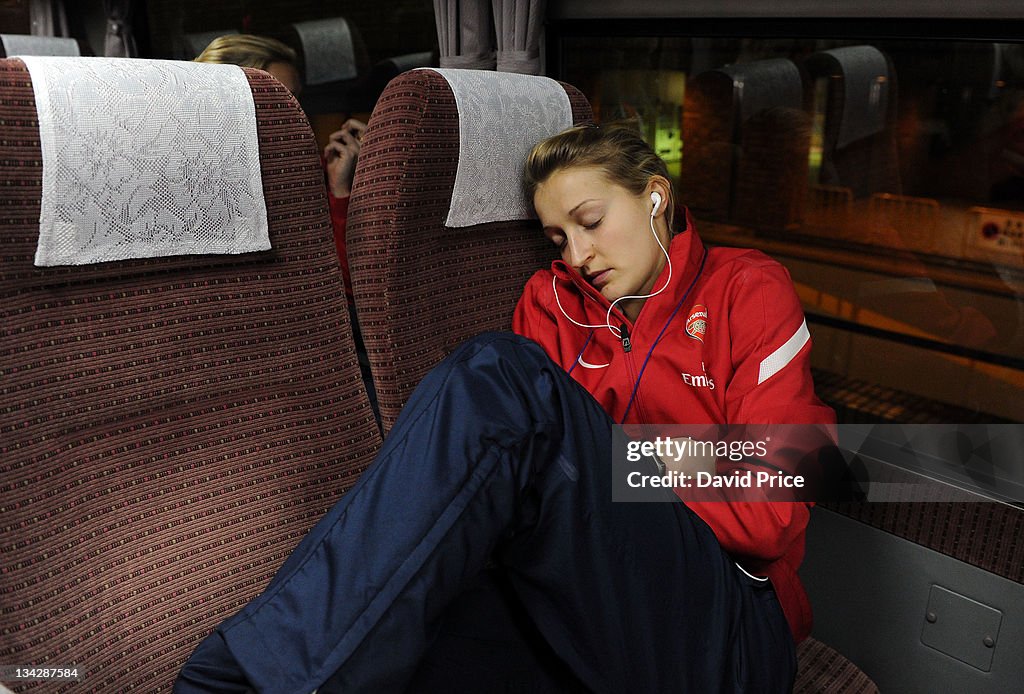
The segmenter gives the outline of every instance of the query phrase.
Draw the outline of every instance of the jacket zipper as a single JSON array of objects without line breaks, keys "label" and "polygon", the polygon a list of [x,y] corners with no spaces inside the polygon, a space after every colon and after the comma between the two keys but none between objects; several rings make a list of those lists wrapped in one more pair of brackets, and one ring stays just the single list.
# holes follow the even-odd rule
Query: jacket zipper
[{"label": "jacket zipper", "polygon": [[[613,313],[620,321],[620,343],[623,350],[627,368],[628,384],[628,393],[632,396],[635,388],[632,408],[641,422],[647,421],[642,401],[639,384],[637,382],[637,369],[634,361],[632,337],[630,333],[628,322],[623,314],[614,308]],[[590,285],[582,285],[574,279],[574,282],[585,295],[594,290]],[[601,305],[602,301],[607,301],[598,292],[597,304]]]},{"label": "jacket zipper", "polygon": [[[632,341],[627,324],[624,322],[620,325],[621,339],[627,370],[629,392],[633,397],[633,409],[636,413],[637,421],[645,422],[647,421],[640,390],[640,386],[637,381],[638,377],[632,346]],[[635,395],[632,394],[635,388]]]}]

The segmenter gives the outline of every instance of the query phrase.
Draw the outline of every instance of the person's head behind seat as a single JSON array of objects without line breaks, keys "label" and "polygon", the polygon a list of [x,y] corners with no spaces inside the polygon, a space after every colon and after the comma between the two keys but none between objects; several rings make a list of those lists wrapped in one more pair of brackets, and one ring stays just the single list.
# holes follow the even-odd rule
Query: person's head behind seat
[{"label": "person's head behind seat", "polygon": [[266,37],[247,34],[232,34],[215,38],[194,61],[206,63],[231,64],[265,70],[279,80],[297,97],[301,92],[302,83],[297,64],[296,52],[281,41]]}]

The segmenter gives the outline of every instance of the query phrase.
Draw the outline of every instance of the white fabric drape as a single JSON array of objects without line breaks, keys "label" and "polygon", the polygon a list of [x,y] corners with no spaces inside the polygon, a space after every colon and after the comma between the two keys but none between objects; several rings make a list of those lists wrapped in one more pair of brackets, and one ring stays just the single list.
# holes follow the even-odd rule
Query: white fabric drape
[{"label": "white fabric drape", "polygon": [[107,20],[107,25],[104,52],[105,57],[137,57],[138,52],[131,24],[131,17],[134,5],[134,0],[104,0],[103,5]]},{"label": "white fabric drape", "polygon": [[434,0],[435,18],[439,44],[439,66],[445,68],[459,68],[493,70],[496,64],[495,53],[494,26],[491,15],[491,5],[485,0]]},{"label": "white fabric drape", "polygon": [[523,74],[538,75],[541,70],[539,51],[545,4],[544,0],[492,0],[497,50],[496,55],[496,70],[503,72],[511,72]]}]

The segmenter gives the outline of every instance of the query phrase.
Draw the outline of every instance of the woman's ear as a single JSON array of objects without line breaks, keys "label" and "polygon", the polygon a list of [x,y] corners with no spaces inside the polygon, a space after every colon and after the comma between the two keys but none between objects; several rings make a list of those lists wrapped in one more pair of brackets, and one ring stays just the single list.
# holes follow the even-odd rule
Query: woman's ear
[{"label": "woman's ear", "polygon": [[671,186],[668,180],[658,174],[651,177],[647,187],[647,193],[652,202],[652,216],[659,217],[665,214],[670,208],[673,203],[671,192]]}]

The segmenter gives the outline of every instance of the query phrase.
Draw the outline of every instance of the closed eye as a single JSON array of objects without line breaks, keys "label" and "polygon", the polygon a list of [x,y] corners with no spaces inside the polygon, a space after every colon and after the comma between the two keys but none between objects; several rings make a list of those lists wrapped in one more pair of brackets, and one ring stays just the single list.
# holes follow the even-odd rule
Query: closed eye
[{"label": "closed eye", "polygon": [[566,237],[561,235],[555,235],[553,234],[548,236],[549,240],[561,251],[566,247],[567,241]]},{"label": "closed eye", "polygon": [[593,224],[586,225],[583,227],[587,230],[593,230],[597,228],[601,223],[603,220],[603,218],[596,220]]}]

